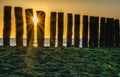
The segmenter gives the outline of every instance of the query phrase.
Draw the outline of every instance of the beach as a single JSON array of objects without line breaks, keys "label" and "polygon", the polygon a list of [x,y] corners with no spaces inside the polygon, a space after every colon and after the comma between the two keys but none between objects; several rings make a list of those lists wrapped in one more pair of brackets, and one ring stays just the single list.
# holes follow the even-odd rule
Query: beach
[{"label": "beach", "polygon": [[[50,45],[50,38],[45,38],[44,46],[49,47]],[[10,41],[10,46],[16,46],[16,43],[15,38],[11,38]],[[27,44],[26,38],[24,38],[23,41],[23,46],[26,46]],[[0,46],[3,46],[3,38],[0,38]],[[63,46],[66,46],[66,38],[64,38],[63,41]],[[36,48],[37,44],[37,40],[35,38],[33,46],[34,45]],[[80,46],[78,47],[82,47],[82,39],[80,39]],[[74,45],[74,39],[72,39],[72,45]],[[57,47],[57,38],[56,41],[55,47]]]}]

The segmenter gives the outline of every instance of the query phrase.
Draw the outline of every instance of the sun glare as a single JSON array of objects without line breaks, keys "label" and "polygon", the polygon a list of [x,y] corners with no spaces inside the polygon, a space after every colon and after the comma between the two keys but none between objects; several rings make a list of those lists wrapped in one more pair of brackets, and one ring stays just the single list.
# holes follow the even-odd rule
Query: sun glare
[{"label": "sun glare", "polygon": [[38,19],[35,13],[33,18],[34,22],[35,27],[36,26],[38,21]]}]

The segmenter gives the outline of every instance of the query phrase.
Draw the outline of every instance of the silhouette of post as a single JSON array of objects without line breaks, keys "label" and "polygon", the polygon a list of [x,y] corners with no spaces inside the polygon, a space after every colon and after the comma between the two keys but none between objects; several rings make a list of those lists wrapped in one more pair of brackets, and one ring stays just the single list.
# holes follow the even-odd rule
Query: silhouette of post
[{"label": "silhouette of post", "polygon": [[67,47],[71,47],[72,45],[72,31],[73,21],[73,17],[71,13],[68,13],[67,18],[68,22],[67,20]]},{"label": "silhouette of post", "polygon": [[38,47],[44,47],[44,34],[45,20],[45,13],[42,11],[36,11],[38,20],[37,29],[37,39]]},{"label": "silhouette of post", "polygon": [[88,17],[89,16],[85,15],[83,17],[83,29],[82,36],[83,34],[82,41],[82,47],[88,47]]},{"label": "silhouette of post", "polygon": [[10,40],[11,26],[11,6],[5,6],[4,9],[4,23],[3,36],[3,45],[5,46],[9,46],[10,44]]},{"label": "silhouette of post", "polygon": [[98,47],[98,41],[99,29],[99,17],[95,17],[95,20],[94,25],[95,23],[94,30],[95,28],[94,32],[95,30],[94,36],[94,40],[95,38],[94,43],[94,47]]},{"label": "silhouette of post", "polygon": [[99,17],[95,17],[91,16],[90,19],[90,37],[89,46],[92,47],[98,47],[98,33],[99,21]]},{"label": "silhouette of post", "polygon": [[114,24],[115,22],[115,47],[119,47],[120,45],[120,38],[119,34],[120,30],[119,21],[119,19],[115,19]]},{"label": "silhouette of post", "polygon": [[50,45],[51,47],[55,47],[55,43],[56,33],[56,12],[51,12],[50,23]]},{"label": "silhouette of post", "polygon": [[75,16],[75,20],[74,31],[74,43],[75,47],[79,47],[80,42],[79,44],[80,40],[80,15],[76,14]]},{"label": "silhouette of post", "polygon": [[63,29],[64,21],[64,13],[63,12],[59,12],[58,15],[58,47],[62,47],[63,45],[63,31],[64,27]]},{"label": "silhouette of post", "polygon": [[109,29],[109,18],[107,18],[106,21],[106,35],[105,33],[106,37],[105,41],[106,41],[105,47],[108,47],[109,45],[109,41],[110,43],[109,39],[109,35],[110,37],[109,32],[110,34]]},{"label": "silhouette of post", "polygon": [[114,47],[114,19],[112,18],[107,18],[106,29],[106,47]]},{"label": "silhouette of post", "polygon": [[106,26],[105,17],[101,17],[100,26],[100,47],[105,47],[105,43],[106,39],[105,41],[106,37]]},{"label": "silhouette of post", "polygon": [[110,28],[110,32],[111,36],[109,37],[111,37],[110,42],[111,40],[110,44],[110,47],[114,47],[114,43],[115,39],[114,41],[115,29],[114,24],[114,20],[115,19],[111,18],[111,24],[110,22],[111,27]]},{"label": "silhouette of post", "polygon": [[21,7],[15,7],[15,12],[16,26],[16,46],[23,46],[23,22],[22,9]]},{"label": "silhouette of post", "polygon": [[94,25],[95,27],[94,22],[94,17],[92,15],[90,18],[90,28],[89,26],[90,30],[89,29],[90,33],[90,38],[89,43],[89,47],[94,47],[94,33],[95,35],[94,29]]},{"label": "silhouette of post", "polygon": [[27,47],[33,47],[34,37],[34,27],[33,14],[33,10],[31,9],[26,9],[25,11],[26,17],[27,31]]}]

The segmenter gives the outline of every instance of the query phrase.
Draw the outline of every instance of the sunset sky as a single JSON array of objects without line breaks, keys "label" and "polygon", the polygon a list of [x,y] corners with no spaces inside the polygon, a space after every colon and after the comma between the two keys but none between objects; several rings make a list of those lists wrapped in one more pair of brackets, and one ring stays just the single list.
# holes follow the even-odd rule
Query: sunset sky
[{"label": "sunset sky", "polygon": [[26,30],[25,26],[26,28],[25,17],[25,12],[24,14],[25,9],[30,8],[31,8],[35,11],[38,10],[42,11],[41,10],[45,12],[46,13],[45,26],[45,37],[48,38],[49,38],[49,34],[50,18],[50,12],[54,11],[57,12],[64,12],[65,18],[64,16],[65,22],[64,36],[65,38],[66,32],[66,24],[67,20],[66,22],[67,13],[80,14],[82,19],[82,15],[96,16],[103,17],[107,17],[120,18],[120,0],[0,0],[0,38],[2,38],[3,32],[3,18],[4,6],[12,6],[12,26],[11,37],[14,38],[15,38],[15,24],[14,11],[14,7],[18,6],[23,8],[24,24],[24,39],[26,36]]}]

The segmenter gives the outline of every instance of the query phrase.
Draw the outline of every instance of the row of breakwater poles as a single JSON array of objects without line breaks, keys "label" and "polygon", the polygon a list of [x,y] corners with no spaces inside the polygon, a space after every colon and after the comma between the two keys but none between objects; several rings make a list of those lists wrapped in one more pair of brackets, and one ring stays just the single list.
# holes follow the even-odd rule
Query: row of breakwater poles
[{"label": "row of breakwater poles", "polygon": [[[93,16],[83,15],[81,20],[81,16],[80,14],[76,14],[68,13],[67,16],[67,36],[66,34],[67,44],[66,42],[67,47],[69,47],[73,46],[72,44],[72,40],[73,30],[74,32],[74,47],[79,47],[80,43],[80,36],[82,36],[82,47],[120,47],[120,28],[119,19],[102,17],[97,16]],[[56,39],[56,27],[58,27],[58,36],[57,41],[58,39],[58,43],[57,47],[61,47],[63,46],[63,42],[64,24],[64,12],[51,12],[50,19],[50,47],[55,47]],[[15,18],[16,36],[16,46],[23,46],[23,32],[24,27],[23,22],[24,24],[23,17],[23,11],[21,7],[16,7],[14,8]],[[12,7],[10,6],[5,6],[4,9],[4,20],[3,37],[3,46],[10,46],[10,42],[11,26],[11,13]],[[46,15],[44,11],[36,11],[37,19],[38,17],[37,28],[37,43],[38,47],[44,47],[45,33],[45,23]],[[26,26],[27,34],[27,47],[33,47],[34,37],[34,22],[32,18],[30,17],[33,17],[33,9],[25,9]],[[82,26],[82,35],[80,35],[80,26]],[[82,21],[82,22],[79,21],[83,20]],[[82,23],[82,25],[79,24]],[[74,17],[74,21],[73,19]],[[73,29],[74,27],[74,31]]]}]

